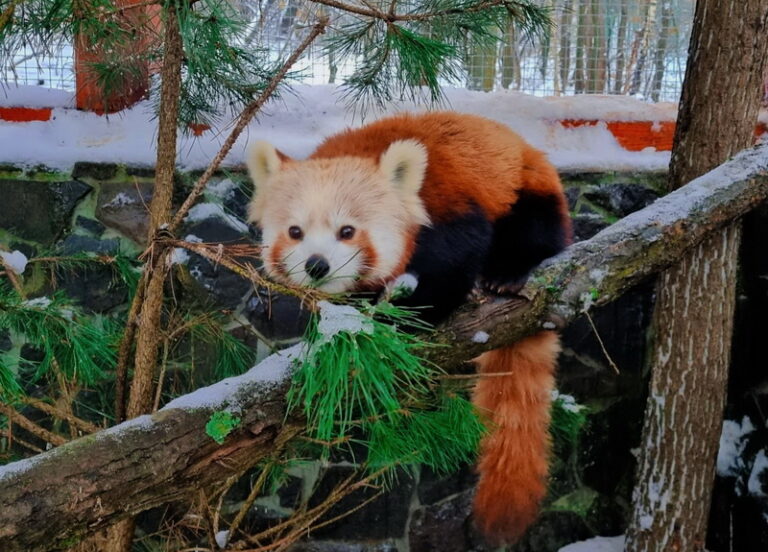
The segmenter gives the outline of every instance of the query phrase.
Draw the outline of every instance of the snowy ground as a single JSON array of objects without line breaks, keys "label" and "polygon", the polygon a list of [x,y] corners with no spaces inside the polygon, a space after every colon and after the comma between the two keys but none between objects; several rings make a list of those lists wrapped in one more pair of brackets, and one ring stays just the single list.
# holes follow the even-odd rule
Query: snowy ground
[{"label": "snowy ground", "polygon": [[[547,152],[555,165],[562,169],[607,170],[662,170],[668,165],[670,153],[654,151],[628,152],[621,148],[604,124],[566,129],[556,122],[564,119],[670,121],[675,119],[676,106],[668,103],[650,104],[624,96],[585,96],[540,98],[510,91],[476,92],[463,89],[447,89],[448,109],[483,115],[507,124],[535,146]],[[0,120],[0,162],[34,165],[41,164],[58,169],[69,170],[75,161],[110,162],[145,165],[153,165],[155,156],[156,120],[148,101],[115,115],[104,117],[71,109],[74,99],[71,93],[29,86],[0,88],[0,106],[54,107],[52,120],[45,122],[11,123]],[[252,123],[224,164],[233,165],[241,163],[247,142],[257,139],[267,139],[290,156],[305,157],[322,138],[346,127],[360,124],[363,118],[343,103],[337,88],[330,85],[303,86],[295,87],[280,100],[270,104],[257,122]],[[185,136],[179,139],[179,161],[182,169],[204,168],[217,151],[230,129],[225,123],[222,128],[206,132],[201,137]],[[394,104],[384,112],[364,113],[365,122],[386,114],[403,111],[419,111],[425,108],[409,102]]]},{"label": "snowy ground", "polygon": [[624,548],[624,536],[617,536],[615,537],[596,537],[592,539],[571,544],[560,549],[559,552],[623,552]]}]

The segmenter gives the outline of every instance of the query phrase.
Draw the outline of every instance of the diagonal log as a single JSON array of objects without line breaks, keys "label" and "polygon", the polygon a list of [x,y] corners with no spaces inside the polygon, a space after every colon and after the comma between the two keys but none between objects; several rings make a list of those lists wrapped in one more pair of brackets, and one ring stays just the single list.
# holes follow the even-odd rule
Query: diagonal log
[{"label": "diagonal log", "polygon": [[[300,345],[266,359],[243,376],[231,378],[177,399],[152,416],[146,415],[71,442],[35,457],[0,467],[0,550],[7,552],[59,549],[120,519],[188,495],[194,489],[212,484],[251,467],[299,430],[285,420],[285,400],[292,359],[299,351]],[[452,372],[481,352],[510,343],[543,328],[561,327],[592,306],[610,302],[639,282],[668,267],[714,230],[746,213],[768,197],[768,145],[743,152],[730,161],[644,209],[625,218],[588,240],[574,245],[536,271],[520,297],[506,299],[485,297],[469,302],[435,332],[434,341],[448,346],[428,349],[429,358]],[[205,425],[213,412],[225,408],[235,412],[243,422],[220,446],[205,434]],[[487,339],[479,339],[478,331],[487,333]]]}]

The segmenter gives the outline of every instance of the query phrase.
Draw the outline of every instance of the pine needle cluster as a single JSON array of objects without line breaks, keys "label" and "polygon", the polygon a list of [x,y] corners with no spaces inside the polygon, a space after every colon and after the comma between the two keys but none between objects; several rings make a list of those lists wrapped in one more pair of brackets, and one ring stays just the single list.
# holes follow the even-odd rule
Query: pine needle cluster
[{"label": "pine needle cluster", "polygon": [[39,351],[39,360],[26,360],[17,351],[0,355],[0,400],[9,401],[23,392],[23,375],[27,375],[27,383],[62,375],[69,381],[89,386],[101,381],[115,366],[115,349],[120,329],[106,317],[87,316],[60,292],[47,297],[25,300],[5,282],[0,282],[0,331],[4,330]]},{"label": "pine needle cluster", "polygon": [[405,99],[437,103],[443,100],[441,85],[463,82],[465,54],[475,46],[487,46],[496,43],[510,25],[514,25],[523,36],[547,36],[551,24],[550,9],[529,0],[512,1],[502,0],[434,0],[395,2],[387,1],[362,3],[380,13],[378,17],[347,18],[347,22],[335,30],[328,42],[327,51],[340,58],[349,57],[360,60],[353,74],[344,81],[348,99],[364,110],[371,104],[380,106],[392,101]]},{"label": "pine needle cluster", "polygon": [[412,328],[417,323],[413,313],[387,303],[374,305],[360,304],[358,310],[346,313],[349,318],[360,317],[351,325],[344,325],[330,334],[323,326],[325,316],[336,318],[336,313],[322,313],[310,325],[306,338],[308,353],[295,374],[288,400],[291,409],[299,409],[306,416],[311,437],[331,448],[356,442],[367,449],[366,467],[372,471],[403,465],[425,465],[437,472],[455,471],[461,464],[472,461],[485,428],[475,408],[458,392],[441,383],[439,369],[420,358],[416,351],[426,345],[415,336],[400,329],[404,324]]}]

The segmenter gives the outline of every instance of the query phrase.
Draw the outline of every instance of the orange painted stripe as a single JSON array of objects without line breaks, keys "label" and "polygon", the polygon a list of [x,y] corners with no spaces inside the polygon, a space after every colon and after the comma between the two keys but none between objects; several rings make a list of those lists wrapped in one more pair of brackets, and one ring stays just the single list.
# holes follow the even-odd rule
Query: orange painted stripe
[{"label": "orange painted stripe", "polygon": [[7,121],[14,122],[46,121],[51,120],[52,108],[38,108],[16,107],[0,107],[0,119]]},{"label": "orange painted stripe", "polygon": [[[674,137],[675,122],[671,121],[662,122],[640,121],[605,121],[608,129],[623,148],[629,151],[640,151],[651,146],[658,151],[671,151]],[[566,119],[559,122],[565,128],[574,128],[584,126],[594,126],[601,122],[600,120]]]}]

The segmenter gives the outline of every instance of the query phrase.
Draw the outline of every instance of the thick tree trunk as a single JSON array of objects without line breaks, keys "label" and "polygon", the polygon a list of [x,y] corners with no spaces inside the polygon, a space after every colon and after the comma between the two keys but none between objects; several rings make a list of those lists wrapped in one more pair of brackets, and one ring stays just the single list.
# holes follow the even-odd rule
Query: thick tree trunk
[{"label": "thick tree trunk", "polygon": [[[627,552],[675,551],[699,551],[704,549],[715,461],[722,420],[730,356],[740,223],[736,222],[715,234],[681,259],[680,263],[662,275],[657,292],[654,363],[643,434],[640,463],[634,498],[634,514],[627,534]],[[698,0],[670,170],[671,189],[727,160],[732,154],[750,144],[759,105],[761,79],[766,57],[765,35],[768,18],[768,4],[759,0]]]},{"label": "thick tree trunk", "polygon": [[[4,552],[32,552],[60,547],[136,513],[188,495],[193,491],[242,472],[294,435],[298,428],[285,425],[285,397],[290,364],[283,354],[266,360],[241,377],[226,380],[176,400],[152,416],[146,415],[64,445],[36,457],[0,467],[0,549]],[[485,298],[466,305],[434,334],[432,341],[450,346],[426,349],[428,358],[450,371],[484,351],[508,344],[524,336],[574,319],[591,305],[605,304],[650,275],[669,266],[706,238],[768,197],[768,146],[742,153],[727,164],[606,229],[592,239],[573,246],[534,275],[522,298],[504,299]],[[204,427],[213,412],[226,408],[240,414],[241,424],[220,447],[206,435]],[[484,344],[472,339],[479,330],[490,336]]]},{"label": "thick tree trunk", "polygon": [[652,373],[641,448],[643,454],[637,476],[637,485],[633,499],[633,517],[627,539],[627,552],[696,551],[704,549],[711,491],[725,397],[735,302],[735,287],[741,223],[734,223],[712,235],[684,257],[676,266],[662,274],[658,287],[654,324],[656,330]]}]

